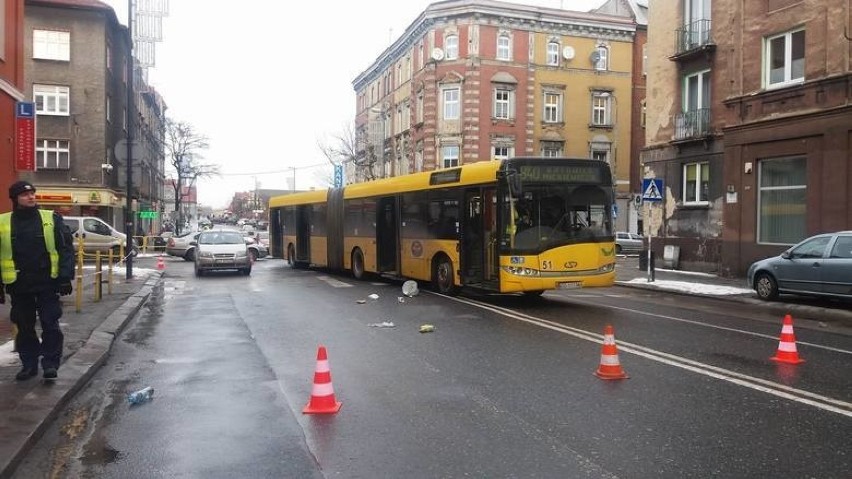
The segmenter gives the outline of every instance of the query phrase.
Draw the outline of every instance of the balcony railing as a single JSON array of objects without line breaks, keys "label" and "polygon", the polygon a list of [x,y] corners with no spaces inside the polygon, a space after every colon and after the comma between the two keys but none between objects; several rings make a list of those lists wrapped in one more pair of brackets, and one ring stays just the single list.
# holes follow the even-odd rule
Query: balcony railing
[{"label": "balcony railing", "polygon": [[701,108],[703,109],[692,110],[680,113],[674,116],[675,130],[674,141],[694,139],[706,137],[710,134],[710,108]]},{"label": "balcony railing", "polygon": [[676,31],[676,43],[675,48],[676,56],[705,46],[714,44],[712,37],[711,20],[703,19],[691,23]]}]

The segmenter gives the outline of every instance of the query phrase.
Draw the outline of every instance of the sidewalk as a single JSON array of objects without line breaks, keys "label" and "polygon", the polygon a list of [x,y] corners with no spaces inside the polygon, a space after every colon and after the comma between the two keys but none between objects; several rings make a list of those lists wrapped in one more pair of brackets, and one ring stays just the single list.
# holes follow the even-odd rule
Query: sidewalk
[{"label": "sidewalk", "polygon": [[21,367],[17,355],[11,352],[8,296],[6,305],[0,306],[0,398],[0,478],[10,477],[17,465],[32,445],[36,443],[56,415],[88,381],[108,356],[113,339],[136,314],[148,298],[161,277],[160,272],[134,268],[134,279],[126,280],[124,269],[116,270],[111,295],[107,295],[107,284],[103,288],[103,295],[100,302],[94,302],[93,284],[85,284],[80,313],[75,312],[74,294],[62,298],[63,314],[60,323],[65,337],[63,360],[57,381],[51,383],[43,382],[41,375],[24,382],[15,381],[14,376]]},{"label": "sidewalk", "polygon": [[667,269],[655,269],[655,282],[648,282],[648,272],[640,269],[638,256],[618,257],[616,272],[616,285],[653,290],[663,290],[667,292],[697,296],[712,297],[728,301],[753,305],[763,308],[779,317],[779,321],[786,314],[791,314],[797,320],[811,320],[825,324],[832,324],[842,328],[852,328],[852,302],[836,303],[836,307],[824,307],[826,301],[796,296],[783,297],[778,301],[765,301],[758,298],[754,290],[750,289],[745,278],[725,278],[710,274]]}]

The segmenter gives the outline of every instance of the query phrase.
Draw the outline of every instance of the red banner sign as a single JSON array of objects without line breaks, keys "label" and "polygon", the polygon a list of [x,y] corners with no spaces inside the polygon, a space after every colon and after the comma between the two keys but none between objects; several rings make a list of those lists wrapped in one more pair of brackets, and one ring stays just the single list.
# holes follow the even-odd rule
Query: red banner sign
[{"label": "red banner sign", "polygon": [[36,167],[35,158],[35,105],[31,102],[16,102],[16,121],[15,125],[16,131],[15,160],[15,166],[17,171],[35,171]]}]

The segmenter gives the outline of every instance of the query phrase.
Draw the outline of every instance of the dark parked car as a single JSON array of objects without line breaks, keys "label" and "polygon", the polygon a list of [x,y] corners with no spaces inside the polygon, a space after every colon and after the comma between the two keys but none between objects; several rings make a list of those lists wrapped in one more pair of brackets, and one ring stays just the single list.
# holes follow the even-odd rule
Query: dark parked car
[{"label": "dark parked car", "polygon": [[852,231],[842,231],[833,233],[821,234],[806,239],[777,256],[761,260],[752,264],[748,271],[748,282],[760,298],[768,300],[777,298],[780,293],[784,293],[852,299]]}]

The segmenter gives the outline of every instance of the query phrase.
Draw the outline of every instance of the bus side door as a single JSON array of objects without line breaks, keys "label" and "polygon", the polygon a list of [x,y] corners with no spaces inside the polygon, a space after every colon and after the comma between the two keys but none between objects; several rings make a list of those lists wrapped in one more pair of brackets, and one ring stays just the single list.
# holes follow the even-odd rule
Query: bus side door
[{"label": "bus side door", "polygon": [[400,274],[398,268],[399,246],[399,226],[400,222],[399,217],[396,197],[384,197],[379,200],[377,209],[376,228],[377,264],[378,272],[384,272]]}]

